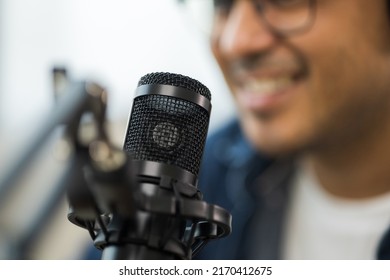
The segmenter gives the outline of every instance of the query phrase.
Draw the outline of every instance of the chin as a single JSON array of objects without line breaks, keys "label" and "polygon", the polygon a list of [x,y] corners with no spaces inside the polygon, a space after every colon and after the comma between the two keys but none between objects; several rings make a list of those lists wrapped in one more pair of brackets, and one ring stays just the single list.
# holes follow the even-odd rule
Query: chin
[{"label": "chin", "polygon": [[259,126],[251,129],[251,126],[247,127],[246,128],[244,124],[244,132],[252,146],[254,146],[256,150],[268,156],[275,157],[281,157],[294,155],[301,152],[303,150],[305,145],[302,144],[302,139],[296,137],[298,134],[289,135],[281,133],[275,133],[275,131],[270,131],[266,129],[259,129]]},{"label": "chin", "polygon": [[288,157],[296,154],[302,149],[300,149],[295,146],[291,145],[291,143],[284,144],[280,143],[271,142],[265,141],[258,141],[257,143],[253,143],[255,146],[257,150],[266,155],[272,157]]}]

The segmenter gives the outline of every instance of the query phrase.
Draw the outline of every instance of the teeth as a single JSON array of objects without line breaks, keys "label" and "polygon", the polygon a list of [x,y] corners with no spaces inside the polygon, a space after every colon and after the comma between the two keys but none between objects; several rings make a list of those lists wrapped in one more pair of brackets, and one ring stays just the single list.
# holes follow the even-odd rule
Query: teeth
[{"label": "teeth", "polygon": [[293,82],[292,78],[290,77],[282,77],[275,79],[264,79],[256,80],[254,79],[247,82],[245,86],[247,91],[259,95],[271,95],[276,93],[290,86]]}]

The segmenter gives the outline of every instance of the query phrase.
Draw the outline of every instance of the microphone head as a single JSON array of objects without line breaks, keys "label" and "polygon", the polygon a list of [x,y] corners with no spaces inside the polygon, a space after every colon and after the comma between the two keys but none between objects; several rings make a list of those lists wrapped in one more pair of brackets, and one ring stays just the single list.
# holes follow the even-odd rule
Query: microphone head
[{"label": "microphone head", "polygon": [[130,153],[135,160],[148,161],[171,165],[185,170],[197,176],[199,171],[201,160],[206,139],[211,108],[211,94],[208,88],[198,81],[189,77],[177,74],[167,73],[152,73],[144,76],[139,81],[128,125],[124,146],[124,150]]}]

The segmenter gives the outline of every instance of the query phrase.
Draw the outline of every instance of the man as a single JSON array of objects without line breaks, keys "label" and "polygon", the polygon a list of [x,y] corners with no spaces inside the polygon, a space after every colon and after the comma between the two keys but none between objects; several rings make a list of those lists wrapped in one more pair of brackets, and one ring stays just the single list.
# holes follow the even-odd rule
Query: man
[{"label": "man", "polygon": [[233,216],[233,232],[229,237],[209,243],[197,257],[205,259],[390,259],[390,17],[388,0],[341,0],[202,0],[214,9],[210,35],[211,47],[237,105],[239,118],[210,137],[205,152],[199,185],[207,201],[227,208]]}]

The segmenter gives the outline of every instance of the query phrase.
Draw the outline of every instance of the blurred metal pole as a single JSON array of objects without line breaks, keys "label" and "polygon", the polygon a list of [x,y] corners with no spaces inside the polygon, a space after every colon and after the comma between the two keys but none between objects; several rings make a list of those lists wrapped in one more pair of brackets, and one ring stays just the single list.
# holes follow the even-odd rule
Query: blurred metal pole
[{"label": "blurred metal pole", "polygon": [[22,152],[20,157],[6,166],[7,169],[4,174],[3,178],[0,178],[0,211],[2,206],[13,188],[16,188],[17,183],[34,158],[42,148],[53,131],[60,125],[66,124],[81,116],[81,115],[88,103],[90,96],[87,91],[85,82],[76,82],[78,83],[73,83],[66,89],[66,93],[61,98],[50,115],[46,118],[47,122],[38,129],[34,139],[29,140],[27,147],[21,147]]}]

